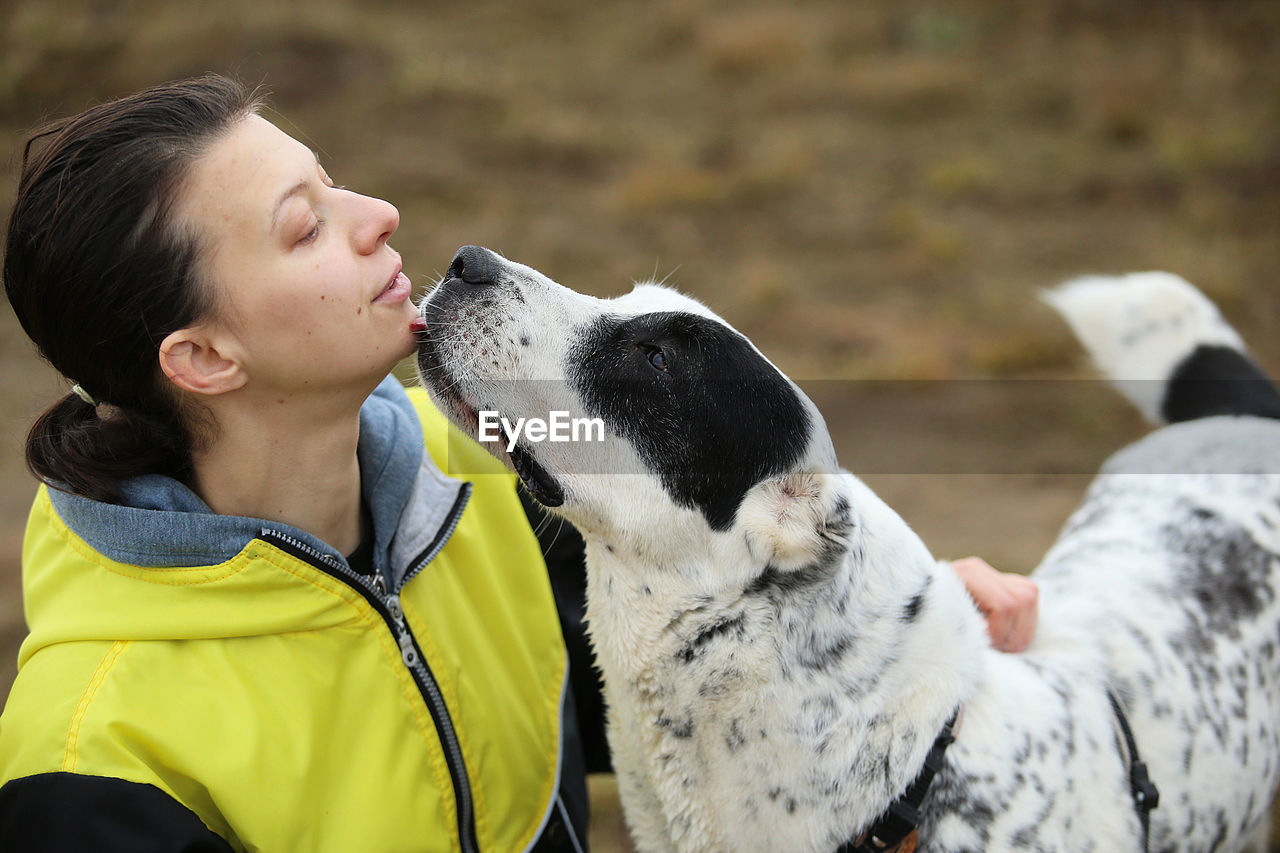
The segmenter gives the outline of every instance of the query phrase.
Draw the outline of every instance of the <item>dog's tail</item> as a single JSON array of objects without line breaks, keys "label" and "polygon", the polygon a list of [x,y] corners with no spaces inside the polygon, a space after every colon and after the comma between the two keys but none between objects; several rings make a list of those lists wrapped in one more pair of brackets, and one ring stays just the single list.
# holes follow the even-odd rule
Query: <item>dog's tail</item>
[{"label": "dog's tail", "polygon": [[1216,415],[1251,415],[1280,418],[1280,391],[1249,356],[1239,335],[1227,324],[1213,304],[1191,284],[1171,273],[1147,272],[1114,277],[1095,276],[1072,280],[1044,294],[1045,300],[1062,314],[1098,366],[1152,423],[1169,423]]}]

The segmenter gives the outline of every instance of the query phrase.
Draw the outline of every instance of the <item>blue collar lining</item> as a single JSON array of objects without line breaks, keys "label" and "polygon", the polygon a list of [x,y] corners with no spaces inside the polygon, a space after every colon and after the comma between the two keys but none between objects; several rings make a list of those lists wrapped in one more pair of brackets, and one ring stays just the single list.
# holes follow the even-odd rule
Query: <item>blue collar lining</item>
[{"label": "blue collar lining", "polygon": [[[61,520],[93,548],[113,561],[150,568],[213,566],[235,557],[265,528],[277,530],[345,563],[345,556],[310,533],[285,524],[246,517],[215,514],[190,488],[172,478],[147,474],[122,483],[123,505],[103,503],[50,488],[51,500]],[[362,475],[362,491],[374,522],[374,566],[390,582],[407,570],[404,562],[421,553],[444,524],[464,484],[441,473],[425,451],[421,423],[403,387],[393,375],[383,381],[361,408],[357,455]]]}]

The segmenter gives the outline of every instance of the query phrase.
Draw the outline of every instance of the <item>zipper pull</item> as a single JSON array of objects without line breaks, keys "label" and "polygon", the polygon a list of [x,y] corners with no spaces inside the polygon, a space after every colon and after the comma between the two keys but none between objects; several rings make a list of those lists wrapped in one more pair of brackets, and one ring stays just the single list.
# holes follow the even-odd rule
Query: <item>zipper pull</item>
[{"label": "zipper pull", "polygon": [[393,594],[387,598],[388,609],[394,620],[396,637],[402,653],[402,659],[406,666],[412,669],[419,664],[419,656],[414,646],[404,615],[398,594]]},{"label": "zipper pull", "polygon": [[412,669],[416,667],[419,662],[418,653],[414,647],[411,639],[407,633],[398,633],[397,637],[402,653],[402,659],[406,666]]},{"label": "zipper pull", "polygon": [[374,588],[378,595],[381,596],[386,595],[387,589],[385,578],[382,573],[379,571],[375,573],[375,577],[373,583]]}]

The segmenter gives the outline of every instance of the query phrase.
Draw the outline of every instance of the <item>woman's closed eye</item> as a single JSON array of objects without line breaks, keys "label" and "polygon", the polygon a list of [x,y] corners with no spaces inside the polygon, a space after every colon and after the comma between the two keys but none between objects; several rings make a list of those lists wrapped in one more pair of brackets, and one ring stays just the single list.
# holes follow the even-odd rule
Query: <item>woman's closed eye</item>
[{"label": "woman's closed eye", "polygon": [[[322,218],[317,217],[312,227],[296,241],[295,246],[305,246],[314,242],[319,237],[320,231],[325,222]],[[334,184],[327,174],[322,173],[322,179],[325,185],[328,189],[347,192],[345,185],[340,185]]]},{"label": "woman's closed eye", "polygon": [[309,245],[315,241],[319,235],[323,220],[317,218],[313,226],[299,239],[295,243],[296,246],[304,246]]}]

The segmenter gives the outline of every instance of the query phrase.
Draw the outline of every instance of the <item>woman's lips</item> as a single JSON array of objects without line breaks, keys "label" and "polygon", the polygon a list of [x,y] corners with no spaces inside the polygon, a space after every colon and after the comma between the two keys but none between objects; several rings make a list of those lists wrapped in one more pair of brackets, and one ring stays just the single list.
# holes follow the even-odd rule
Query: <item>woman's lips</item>
[{"label": "woman's lips", "polygon": [[409,278],[400,270],[380,295],[372,301],[375,303],[390,302],[402,302],[410,296],[412,285]]}]

